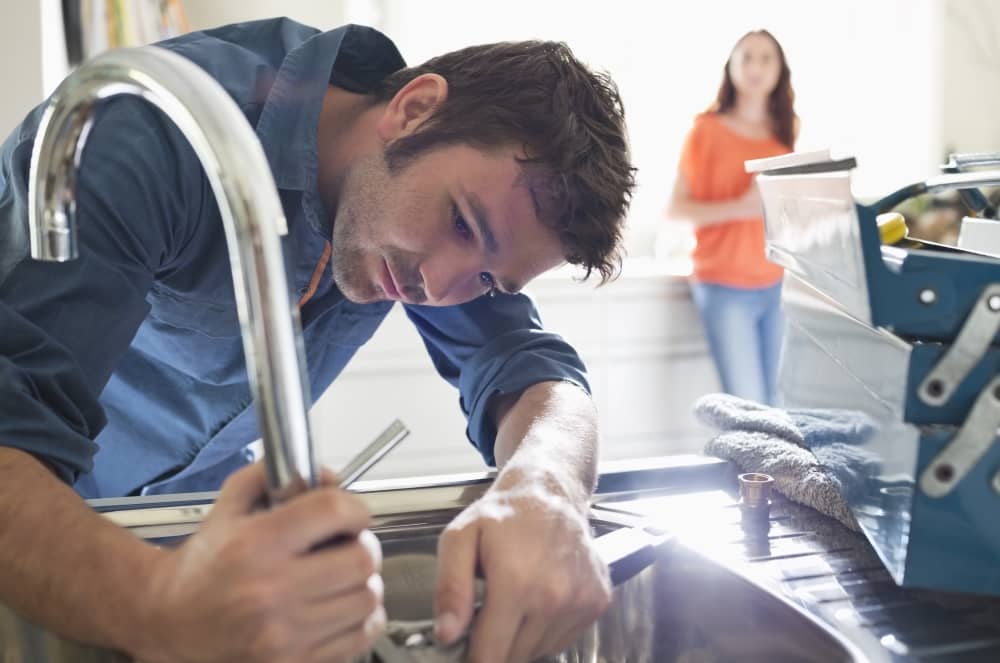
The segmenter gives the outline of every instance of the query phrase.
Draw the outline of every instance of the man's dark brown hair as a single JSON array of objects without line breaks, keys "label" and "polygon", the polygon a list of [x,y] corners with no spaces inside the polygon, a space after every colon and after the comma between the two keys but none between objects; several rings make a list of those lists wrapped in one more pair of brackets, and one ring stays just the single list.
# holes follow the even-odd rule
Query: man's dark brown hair
[{"label": "man's dark brown hair", "polygon": [[390,168],[397,170],[431,148],[464,143],[482,149],[522,145],[525,152],[524,173],[539,219],[558,234],[568,263],[583,266],[586,278],[595,270],[601,274],[601,284],[616,276],[621,264],[623,223],[635,181],[625,132],[623,106],[616,86],[607,74],[593,72],[579,62],[565,44],[545,41],[523,41],[473,46],[434,58],[419,66],[402,69],[387,77],[375,92],[375,103],[387,101],[416,76],[427,73],[440,74],[448,83],[447,98],[416,132],[390,143],[385,154]]}]

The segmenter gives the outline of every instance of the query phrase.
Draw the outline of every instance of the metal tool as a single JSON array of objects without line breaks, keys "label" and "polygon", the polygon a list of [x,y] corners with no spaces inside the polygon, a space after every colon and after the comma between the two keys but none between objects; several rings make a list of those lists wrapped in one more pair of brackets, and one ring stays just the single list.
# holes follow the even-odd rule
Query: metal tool
[{"label": "metal tool", "polygon": [[341,488],[347,488],[368,471],[408,435],[410,430],[398,419],[393,422],[368,445],[360,452],[350,459],[337,475]]},{"label": "metal tool", "polygon": [[770,475],[761,473],[747,473],[738,475],[740,491],[740,504],[752,508],[767,508],[770,504],[770,495],[774,480]]},{"label": "metal tool", "polygon": [[740,496],[739,505],[741,517],[741,525],[749,540],[758,543],[766,538],[770,529],[770,522],[771,492],[773,488],[774,480],[772,476],[762,473],[745,473],[738,476]]},{"label": "metal tool", "polygon": [[[212,503],[177,506],[121,510],[104,512],[102,515],[121,527],[137,527],[196,524],[202,522],[211,511]],[[395,420],[359,453],[352,457],[337,475],[339,487],[346,490],[405,438],[409,435],[409,430],[399,419]]]},{"label": "metal tool", "polygon": [[395,620],[388,625],[386,632],[375,640],[372,651],[381,663],[446,663],[451,662],[460,663],[464,661],[468,643],[464,637],[449,645],[437,643],[434,637],[434,620],[403,621]]}]

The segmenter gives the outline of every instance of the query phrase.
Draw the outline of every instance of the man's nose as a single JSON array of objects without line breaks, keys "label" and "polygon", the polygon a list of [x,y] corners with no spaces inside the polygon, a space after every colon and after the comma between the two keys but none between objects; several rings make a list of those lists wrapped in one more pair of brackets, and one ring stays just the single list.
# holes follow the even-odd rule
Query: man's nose
[{"label": "man's nose", "polygon": [[420,269],[428,304],[457,303],[476,296],[475,285],[478,281],[478,275],[481,270],[477,261],[465,256],[452,254],[437,256],[423,262]]}]

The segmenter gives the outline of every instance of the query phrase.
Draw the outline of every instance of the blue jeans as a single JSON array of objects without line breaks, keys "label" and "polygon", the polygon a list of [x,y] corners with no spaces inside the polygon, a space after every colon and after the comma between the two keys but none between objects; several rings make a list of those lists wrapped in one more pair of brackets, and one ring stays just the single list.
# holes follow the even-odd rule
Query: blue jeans
[{"label": "blue jeans", "polygon": [[775,405],[777,372],[782,340],[783,322],[780,305],[781,283],[766,288],[754,289],[735,288],[715,284],[692,282],[691,287],[693,298],[700,312],[709,345],[724,391],[739,397],[766,404]]}]

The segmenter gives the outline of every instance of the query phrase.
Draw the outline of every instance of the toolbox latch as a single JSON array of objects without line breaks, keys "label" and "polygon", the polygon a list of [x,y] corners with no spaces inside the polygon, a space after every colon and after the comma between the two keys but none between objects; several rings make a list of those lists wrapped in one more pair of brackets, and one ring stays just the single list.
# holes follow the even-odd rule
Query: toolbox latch
[{"label": "toolbox latch", "polygon": [[943,406],[950,398],[958,386],[982,358],[1000,328],[1000,284],[991,284],[985,288],[964,323],[954,342],[920,384],[918,391],[919,398],[929,406]]},{"label": "toolbox latch", "polygon": [[[936,498],[945,496],[951,492],[985,454],[995,440],[1000,422],[1000,376],[996,376],[979,395],[972,407],[966,420],[958,432],[932,460],[920,477],[920,487],[926,495]],[[992,479],[992,487],[1000,493],[1000,471]]]}]

